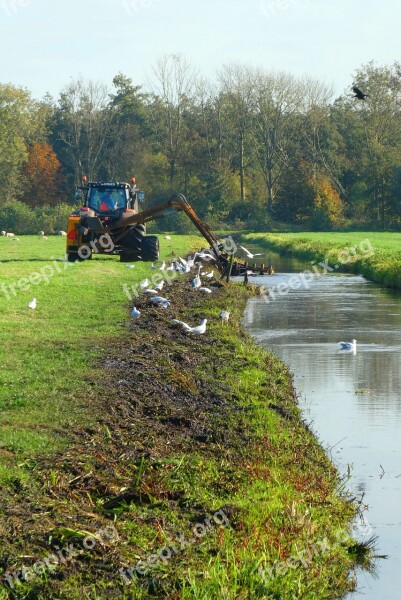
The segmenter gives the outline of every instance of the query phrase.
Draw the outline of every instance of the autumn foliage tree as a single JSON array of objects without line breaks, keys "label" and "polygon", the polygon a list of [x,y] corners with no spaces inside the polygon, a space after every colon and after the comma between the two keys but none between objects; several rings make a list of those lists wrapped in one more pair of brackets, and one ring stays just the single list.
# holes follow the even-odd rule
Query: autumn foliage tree
[{"label": "autumn foliage tree", "polygon": [[28,159],[24,169],[25,183],[24,202],[32,207],[36,207],[45,205],[54,206],[60,203],[60,194],[63,184],[63,178],[61,174],[61,164],[51,145],[45,142],[36,142],[28,150]]}]

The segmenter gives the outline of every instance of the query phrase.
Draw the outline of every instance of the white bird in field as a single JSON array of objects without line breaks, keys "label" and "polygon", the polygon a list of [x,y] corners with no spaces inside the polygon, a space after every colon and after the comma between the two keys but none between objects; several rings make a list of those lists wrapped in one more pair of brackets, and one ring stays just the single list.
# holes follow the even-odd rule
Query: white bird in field
[{"label": "white bird in field", "polygon": [[167,299],[160,296],[155,296],[149,299],[151,303],[156,305],[160,305],[164,308],[166,308],[170,305],[170,301]]},{"label": "white bird in field", "polygon": [[153,262],[152,262],[150,266],[151,269],[155,269],[158,267],[155,266]]},{"label": "white bird in field", "polygon": [[249,251],[249,250],[242,246],[238,246],[246,253],[247,257],[247,258],[251,258],[251,259],[255,257],[256,256],[261,256],[265,254],[263,253],[256,253],[254,254]]},{"label": "white bird in field", "polygon": [[201,287],[201,280],[199,274],[198,274],[191,280],[191,284],[192,288],[196,289],[197,288]]},{"label": "white bird in field", "polygon": [[166,236],[165,234],[164,239],[169,240],[171,239],[171,236],[167,235]]},{"label": "white bird in field", "polygon": [[343,350],[347,350],[356,351],[356,347],[357,341],[358,340],[354,339],[350,342],[344,342],[342,341],[337,343],[340,345],[340,349]]},{"label": "white bird in field", "polygon": [[199,287],[198,289],[199,291],[204,293],[211,294],[212,292],[212,290],[210,288],[206,287]]},{"label": "white bird in field", "polygon": [[211,279],[213,278],[214,274],[214,270],[211,271],[207,273],[205,271],[204,275],[206,278]]},{"label": "white bird in field", "polygon": [[146,279],[140,282],[140,287],[143,289],[147,287],[149,287],[150,283],[148,279],[146,277]]},{"label": "white bird in field", "polygon": [[228,322],[230,316],[230,312],[225,310],[224,310],[220,312],[219,316],[222,322]]},{"label": "white bird in field", "polygon": [[206,329],[206,327],[207,319],[203,319],[200,325],[198,326],[192,327],[190,326],[186,323],[176,319],[172,319],[172,323],[179,325],[183,328],[185,332],[191,333],[195,335],[200,335],[205,333]]},{"label": "white bird in field", "polygon": [[35,309],[37,305],[37,303],[36,298],[34,298],[28,303],[28,307],[32,309]]},{"label": "white bird in field", "polygon": [[131,316],[135,318],[138,318],[141,314],[141,312],[135,307],[134,306],[131,312]]},{"label": "white bird in field", "polygon": [[135,268],[135,265],[125,265],[125,267],[130,269]]},{"label": "white bird in field", "polygon": [[160,267],[158,268],[163,271],[164,269],[165,271],[166,265],[166,264],[164,260],[163,261]]},{"label": "white bird in field", "polygon": [[169,267],[166,268],[166,271],[173,271],[175,270],[175,266],[173,262],[172,262]]},{"label": "white bird in field", "polygon": [[143,290],[144,293],[157,295],[158,291],[155,287],[155,289],[151,288],[147,288]]},{"label": "white bird in field", "polygon": [[164,285],[164,280],[159,283],[159,284],[155,286],[155,290],[159,291],[159,292],[163,289]]}]

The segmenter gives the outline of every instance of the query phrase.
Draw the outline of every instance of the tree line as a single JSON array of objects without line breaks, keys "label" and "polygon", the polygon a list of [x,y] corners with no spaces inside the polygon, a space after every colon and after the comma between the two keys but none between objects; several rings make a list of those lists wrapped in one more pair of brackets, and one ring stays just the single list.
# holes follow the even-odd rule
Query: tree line
[{"label": "tree line", "polygon": [[[319,229],[346,227],[398,228],[401,224],[401,65],[378,66],[372,62],[357,69],[348,91],[335,99],[329,86],[307,77],[300,79],[286,73],[274,73],[237,64],[222,66],[213,82],[203,79],[182,56],[170,55],[160,59],[154,66],[148,91],[124,74],[118,73],[110,86],[80,78],[67,83],[57,99],[47,96],[40,101],[33,99],[29,91],[9,84],[0,84],[0,203],[7,206],[22,203],[33,209],[74,203],[74,191],[84,173],[91,180],[127,180],[134,175],[146,194],[148,206],[164,201],[177,191],[184,193],[201,216],[213,225],[266,229],[279,226]],[[357,99],[350,89],[355,82],[366,95],[364,100]]]}]

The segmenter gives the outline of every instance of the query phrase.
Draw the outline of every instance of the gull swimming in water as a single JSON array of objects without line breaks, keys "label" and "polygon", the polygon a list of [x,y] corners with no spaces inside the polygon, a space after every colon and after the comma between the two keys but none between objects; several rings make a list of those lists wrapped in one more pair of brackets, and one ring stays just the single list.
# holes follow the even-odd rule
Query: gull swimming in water
[{"label": "gull swimming in water", "polygon": [[183,328],[185,332],[191,333],[195,335],[200,335],[205,333],[206,329],[206,327],[207,319],[203,319],[200,325],[198,326],[192,327],[190,326],[186,323],[176,319],[172,319],[172,323],[179,325]]},{"label": "gull swimming in water", "polygon": [[357,341],[358,340],[354,339],[350,342],[344,342],[342,341],[337,343],[340,345],[341,350],[349,350],[356,351],[356,347]]}]

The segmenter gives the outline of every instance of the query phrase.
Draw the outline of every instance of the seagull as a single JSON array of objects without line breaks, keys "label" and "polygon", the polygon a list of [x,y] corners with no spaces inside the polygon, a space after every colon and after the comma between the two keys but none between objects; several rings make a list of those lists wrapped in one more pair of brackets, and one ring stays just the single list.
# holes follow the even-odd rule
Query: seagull
[{"label": "seagull", "polygon": [[149,288],[147,288],[143,290],[145,294],[146,293],[149,294],[153,294],[157,295],[158,291],[155,287],[155,289]]},{"label": "seagull", "polygon": [[160,296],[155,296],[149,299],[152,304],[159,305],[160,305],[164,308],[166,308],[170,305],[170,301]]},{"label": "seagull", "polygon": [[151,269],[155,269],[158,267],[155,266],[153,262],[152,262],[150,266]]},{"label": "seagull", "polygon": [[28,307],[32,309],[35,309],[37,305],[37,303],[36,298],[34,298],[28,303]]},{"label": "seagull", "polygon": [[230,312],[225,310],[224,310],[220,312],[219,316],[222,322],[228,322],[230,316]]},{"label": "seagull", "polygon": [[352,92],[353,91],[355,95],[353,96],[361,100],[365,100],[366,97],[369,97],[369,95],[362,92],[355,84],[352,88]]},{"label": "seagull", "polygon": [[195,289],[201,287],[201,280],[199,275],[196,275],[191,281],[191,287]]},{"label": "seagull", "polygon": [[212,292],[212,290],[210,288],[206,287],[200,287],[197,289],[201,292],[211,294]]},{"label": "seagull", "polygon": [[213,270],[207,273],[204,273],[204,276],[209,279],[210,279],[214,276],[214,272]]},{"label": "seagull", "polygon": [[160,292],[162,289],[164,285],[164,280],[159,283],[159,284],[155,286],[155,290]]},{"label": "seagull", "polygon": [[166,236],[165,234],[164,239],[169,240],[171,239],[171,236],[167,235]]},{"label": "seagull", "polygon": [[357,341],[358,340],[354,339],[350,342],[344,342],[342,341],[337,343],[340,345],[340,346],[342,350],[351,350],[356,351],[356,345]]},{"label": "seagull", "polygon": [[200,252],[195,253],[194,258],[196,260],[198,258],[205,261],[214,261],[216,260],[215,256],[214,256],[206,250],[203,250]]},{"label": "seagull", "polygon": [[166,265],[165,261],[164,260],[159,268],[159,269],[163,271],[164,269],[165,271]]},{"label": "seagull", "polygon": [[171,263],[169,267],[166,268],[166,271],[174,271],[175,269],[174,263]]},{"label": "seagull", "polygon": [[242,246],[239,247],[246,253],[247,257],[247,258],[251,258],[251,259],[255,257],[256,256],[261,256],[265,253],[260,253],[252,254],[249,250]]},{"label": "seagull", "polygon": [[180,321],[176,319],[172,319],[172,323],[179,325],[183,328],[185,332],[191,333],[195,335],[200,335],[206,332],[206,327],[207,319],[203,319],[200,325],[198,326],[192,327],[187,324],[187,323]]},{"label": "seagull", "polygon": [[143,289],[147,287],[149,287],[150,283],[148,279],[146,277],[146,279],[140,282],[140,287]]},{"label": "seagull", "polygon": [[138,318],[141,314],[141,312],[135,307],[134,306],[131,312],[131,316],[135,318]]},{"label": "seagull", "polygon": [[201,266],[199,266],[197,275],[191,280],[191,287],[195,289],[201,287],[202,283],[201,284],[200,272]]},{"label": "seagull", "polygon": [[125,267],[130,269],[135,268],[135,265],[125,265]]}]

